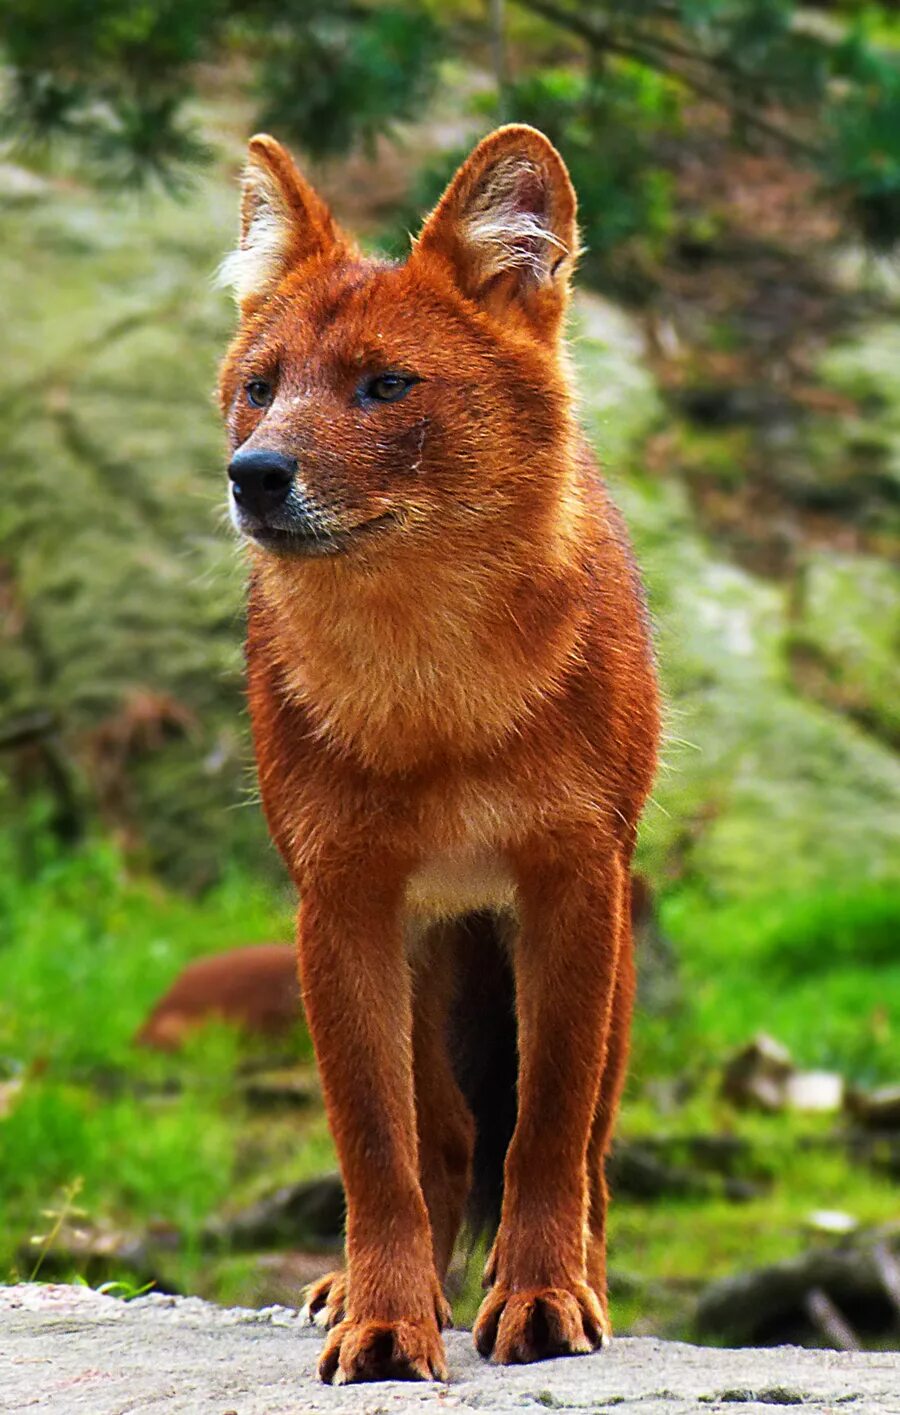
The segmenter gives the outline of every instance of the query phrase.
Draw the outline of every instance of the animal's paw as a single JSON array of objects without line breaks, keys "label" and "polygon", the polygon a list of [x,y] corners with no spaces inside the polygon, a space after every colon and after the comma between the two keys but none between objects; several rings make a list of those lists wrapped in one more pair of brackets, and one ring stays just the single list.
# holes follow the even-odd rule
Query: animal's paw
[{"label": "animal's paw", "polygon": [[437,1324],[430,1321],[401,1320],[396,1322],[356,1320],[342,1321],[331,1330],[318,1365],[320,1380],[337,1385],[390,1379],[436,1381],[446,1381],[448,1377],[443,1344]]},{"label": "animal's paw", "polygon": [[344,1271],[339,1270],[327,1274],[307,1287],[304,1294],[305,1301],[301,1311],[301,1318],[324,1329],[331,1329],[344,1320],[346,1313],[347,1289],[347,1277]]},{"label": "animal's paw", "polygon": [[475,1344],[480,1354],[500,1364],[530,1363],[538,1360],[566,1355],[586,1354],[606,1344],[610,1334],[606,1317],[595,1293],[586,1284],[580,1283],[571,1288],[545,1287],[513,1291],[499,1284],[492,1289],[482,1303],[474,1328]]}]

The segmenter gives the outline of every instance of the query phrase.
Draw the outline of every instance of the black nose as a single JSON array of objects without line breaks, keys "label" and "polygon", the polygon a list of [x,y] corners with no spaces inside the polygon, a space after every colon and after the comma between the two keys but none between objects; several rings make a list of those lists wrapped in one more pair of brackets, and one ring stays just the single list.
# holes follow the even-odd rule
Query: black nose
[{"label": "black nose", "polygon": [[260,449],[238,451],[233,458],[228,469],[235,501],[241,508],[258,515],[263,515],[281,506],[287,497],[297,470],[297,460],[274,450]]}]

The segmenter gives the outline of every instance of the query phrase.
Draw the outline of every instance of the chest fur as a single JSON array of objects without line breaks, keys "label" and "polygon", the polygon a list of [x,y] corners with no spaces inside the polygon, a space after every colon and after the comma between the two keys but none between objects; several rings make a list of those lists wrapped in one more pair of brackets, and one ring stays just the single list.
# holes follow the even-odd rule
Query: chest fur
[{"label": "chest fur", "polygon": [[260,568],[259,589],[266,602],[269,632],[287,695],[307,712],[319,736],[351,753],[367,767],[388,772],[410,769],[439,752],[451,757],[497,749],[527,719],[546,695],[555,691],[572,660],[579,627],[556,592],[536,587],[537,571],[527,576],[486,572],[482,565],[433,563],[414,580],[396,570],[377,577],[341,578],[340,567],[324,566],[322,579],[304,596],[298,583],[280,578],[268,564]]}]

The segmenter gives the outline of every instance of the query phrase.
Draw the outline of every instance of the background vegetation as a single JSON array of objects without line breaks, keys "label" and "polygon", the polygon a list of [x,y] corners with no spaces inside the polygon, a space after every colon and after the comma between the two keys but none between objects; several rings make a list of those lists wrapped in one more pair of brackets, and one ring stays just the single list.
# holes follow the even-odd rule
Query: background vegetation
[{"label": "background vegetation", "polygon": [[[898,705],[900,418],[896,380],[900,291],[890,250],[900,225],[900,29],[889,11],[850,3],[799,7],[784,0],[644,0],[628,5],[368,5],[149,3],[6,2],[1,13],[6,150],[0,162],[0,285],[8,372],[0,392],[4,482],[0,527],[0,1277],[58,1272],[141,1283],[145,1257],[84,1258],[48,1235],[64,1211],[93,1233],[158,1235],[151,1275],[162,1284],[248,1302],[285,1295],[270,1255],[212,1254],[202,1238],[211,1220],[334,1163],[319,1107],[262,1112],[246,1093],[247,1049],[219,1026],[171,1060],[132,1047],[136,1026],[187,960],[231,945],[290,937],[291,901],[256,810],[241,686],[242,567],[224,523],[221,437],[209,392],[233,316],[209,278],[233,238],[241,145],[260,122],[292,141],[342,217],[372,244],[396,253],[463,150],[502,116],[539,123],[559,144],[577,179],[587,248],[571,333],[586,425],[629,522],[647,579],[668,703],[666,764],[644,825],[639,858],[659,908],[621,1135],[680,1168],[698,1135],[734,1141],[739,1191],[716,1174],[692,1185],[662,1182],[651,1202],[626,1184],[613,1218],[614,1297],[621,1326],[691,1333],[694,1298],[708,1278],[822,1244],[814,1212],[837,1209],[861,1227],[898,1219],[895,1151],[859,1162],[843,1117],[743,1113],[719,1094],[724,1059],[763,1028],[789,1047],[800,1066],[834,1069],[856,1088],[900,1080],[900,781]],[[302,1069],[310,1058],[301,1030],[291,1052]]]}]

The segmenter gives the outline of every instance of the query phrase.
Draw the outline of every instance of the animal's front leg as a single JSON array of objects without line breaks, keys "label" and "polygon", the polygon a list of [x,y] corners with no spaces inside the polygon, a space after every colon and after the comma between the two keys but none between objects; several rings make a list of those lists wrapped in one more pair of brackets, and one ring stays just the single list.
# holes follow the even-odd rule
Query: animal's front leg
[{"label": "animal's front leg", "polygon": [[601,1344],[608,1330],[604,1311],[585,1271],[589,1195],[587,1155],[605,1050],[617,963],[618,922],[622,904],[622,868],[616,853],[592,851],[581,841],[548,859],[535,856],[519,861],[522,931],[514,952],[520,1058],[518,1120],[506,1159],[501,1222],[485,1276],[492,1287],[482,1306],[474,1329],[478,1350],[502,1363],[533,1361],[547,1356],[588,1352]]},{"label": "animal's front leg", "polygon": [[441,1329],[447,1317],[447,1307],[435,1272],[428,1216],[419,1181],[412,1065],[411,983],[399,919],[400,879],[366,878],[357,870],[329,874],[328,884],[305,888],[299,919],[300,968],[305,1008],[316,1050],[328,1115],[338,1152],[347,1198],[347,1276],[346,1317],[330,1332],[318,1367],[321,1379],[338,1383],[391,1378],[446,1379]]}]

